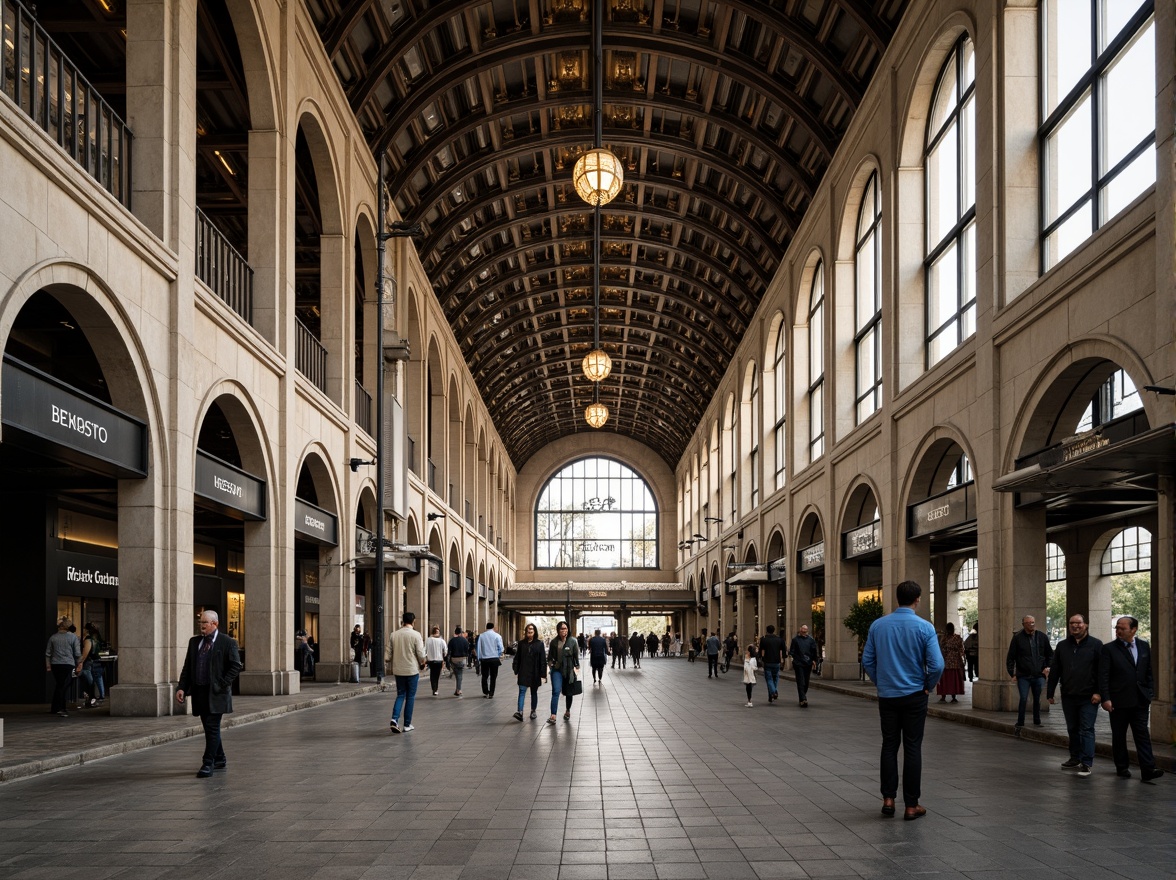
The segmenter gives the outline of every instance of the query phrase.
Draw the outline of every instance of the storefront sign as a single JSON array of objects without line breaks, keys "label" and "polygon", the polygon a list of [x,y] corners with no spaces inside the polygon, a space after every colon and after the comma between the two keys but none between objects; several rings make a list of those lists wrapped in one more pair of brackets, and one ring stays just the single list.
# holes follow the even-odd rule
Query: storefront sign
[{"label": "storefront sign", "polygon": [[57,595],[78,596],[100,598],[117,598],[119,582],[117,558],[95,556],[67,551],[56,551],[54,555],[54,567],[56,571]]},{"label": "storefront sign", "polygon": [[590,598],[607,598],[607,591],[599,590],[589,590],[586,595]]},{"label": "storefront sign", "polygon": [[768,581],[772,583],[782,583],[786,581],[786,573],[787,557],[782,557],[769,561],[767,570],[768,574]]},{"label": "storefront sign", "polygon": [[798,567],[801,572],[809,572],[823,569],[825,561],[825,551],[824,542],[822,541],[801,549],[798,553]]},{"label": "storefront sign", "polygon": [[320,595],[317,589],[312,590],[307,588],[303,588],[302,597],[304,611],[318,612],[320,605]]},{"label": "storefront sign", "polygon": [[338,546],[338,532],[337,519],[334,514],[328,512],[308,502],[296,497],[294,508],[294,520],[295,532],[300,536],[311,539],[317,543],[329,546]]},{"label": "storefront sign", "polygon": [[431,559],[427,561],[427,578],[430,583],[443,583],[441,563],[437,560]]},{"label": "storefront sign", "polygon": [[6,356],[3,363],[0,391],[3,401],[4,440],[92,471],[121,478],[146,477],[146,425],[102,402],[14,358]]},{"label": "storefront sign", "polygon": [[971,497],[974,483],[968,483],[952,490],[908,507],[908,538],[925,537],[939,533],[975,519]]},{"label": "storefront sign", "polygon": [[881,532],[880,521],[875,521],[848,531],[843,534],[843,558],[847,560],[874,554],[881,550]]},{"label": "storefront sign", "polygon": [[266,519],[265,502],[265,482],[198,449],[195,460],[195,477],[194,494],[212,507],[238,519],[260,521]]}]

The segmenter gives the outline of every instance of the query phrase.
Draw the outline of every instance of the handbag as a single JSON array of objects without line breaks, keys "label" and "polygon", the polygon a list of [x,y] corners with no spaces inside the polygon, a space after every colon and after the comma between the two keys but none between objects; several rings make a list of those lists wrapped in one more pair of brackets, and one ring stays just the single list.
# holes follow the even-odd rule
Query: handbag
[{"label": "handbag", "polygon": [[568,695],[575,696],[583,695],[583,687],[582,682],[578,679],[568,684],[566,690]]}]

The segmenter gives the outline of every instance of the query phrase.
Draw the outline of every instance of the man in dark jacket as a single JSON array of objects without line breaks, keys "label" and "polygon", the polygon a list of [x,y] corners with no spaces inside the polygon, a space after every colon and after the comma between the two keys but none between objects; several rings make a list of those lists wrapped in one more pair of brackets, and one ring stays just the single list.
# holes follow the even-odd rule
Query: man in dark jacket
[{"label": "man in dark jacket", "polygon": [[590,664],[592,672],[593,684],[602,683],[603,679],[603,670],[607,662],[608,642],[602,635],[600,629],[596,629],[592,638],[588,640],[588,650],[590,654]]},{"label": "man in dark jacket", "polygon": [[1054,704],[1056,688],[1060,681],[1062,705],[1069,739],[1070,758],[1060,766],[1065,769],[1077,769],[1079,776],[1089,776],[1093,765],[1095,741],[1095,725],[1100,697],[1098,690],[1102,641],[1088,635],[1088,624],[1083,614],[1073,614],[1068,621],[1068,636],[1056,647],[1048,679],[1047,692],[1048,703]]},{"label": "man in dark jacket", "polygon": [[639,632],[634,631],[629,639],[629,644],[630,654],[634,661],[635,668],[640,668],[640,659],[645,646],[645,642],[644,638],[640,636]]},{"label": "man in dark jacket", "polygon": [[721,643],[716,633],[712,633],[706,640],[705,645],[705,651],[707,656],[708,668],[708,678],[717,678],[719,674],[718,663],[718,659],[721,648]]},{"label": "man in dark jacket", "polygon": [[455,629],[454,634],[447,644],[448,663],[455,679],[455,691],[454,696],[459,698],[463,696],[462,691],[463,673],[469,661],[471,650],[469,641],[463,632],[462,628],[459,624]]},{"label": "man in dark jacket", "polygon": [[1102,707],[1109,712],[1112,735],[1112,753],[1118,775],[1125,778],[1130,777],[1126,735],[1129,727],[1133,735],[1141,771],[1141,781],[1148,782],[1164,775],[1164,770],[1156,768],[1148,726],[1149,706],[1155,695],[1149,643],[1136,637],[1138,622],[1135,617],[1123,616],[1118,619],[1115,626],[1116,639],[1103,646],[1099,672],[1099,690],[1103,698]]},{"label": "man in dark jacket", "polygon": [[783,658],[784,644],[782,638],[777,635],[773,625],[767,625],[765,636],[760,639],[759,647],[761,655],[761,661],[764,667],[769,704],[778,699],[778,681]]},{"label": "man in dark jacket", "polygon": [[809,629],[808,625],[802,625],[798,633],[791,641],[789,649],[789,655],[792,660],[799,700],[799,705],[804,708],[808,708],[807,693],[813,665],[819,661],[820,655],[820,649],[816,641],[809,634]]},{"label": "man in dark jacket", "polygon": [[1040,706],[1041,692],[1045,684],[1045,678],[1050,672],[1053,650],[1046,635],[1035,629],[1035,618],[1027,614],[1022,621],[1023,629],[1013,634],[1006,658],[1006,668],[1011,678],[1017,682],[1019,693],[1018,716],[1014,731],[1019,736],[1025,722],[1026,702],[1031,689],[1033,694],[1033,724],[1041,727]]},{"label": "man in dark jacket", "polygon": [[215,769],[219,770],[227,768],[227,760],[221,740],[220,727],[223,714],[232,712],[232,686],[242,668],[237,642],[232,637],[218,633],[219,617],[215,611],[207,610],[201,614],[199,635],[190,640],[176,693],[177,704],[184,705],[186,692],[191,692],[193,699],[193,714],[200,717],[205,735],[205,747],[201,767],[196,776],[201,779],[211,777]]}]

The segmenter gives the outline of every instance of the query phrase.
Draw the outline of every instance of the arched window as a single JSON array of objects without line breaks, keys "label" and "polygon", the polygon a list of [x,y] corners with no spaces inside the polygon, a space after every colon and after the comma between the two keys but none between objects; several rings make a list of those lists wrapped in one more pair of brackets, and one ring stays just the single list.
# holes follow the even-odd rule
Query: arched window
[{"label": "arched window", "polygon": [[1111,611],[1114,618],[1125,615],[1133,617],[1138,621],[1139,636],[1145,639],[1150,638],[1152,587],[1151,571],[1152,561],[1152,535],[1148,529],[1140,527],[1128,527],[1119,532],[1110,542],[1103,554],[1100,567],[1101,575],[1111,577]]},{"label": "arched window", "polygon": [[758,370],[753,367],[749,376],[750,386],[748,392],[749,407],[748,414],[749,451],[748,456],[750,488],[750,502],[752,510],[759,505],[760,476],[759,472],[760,460],[759,452],[761,435],[760,390]]},{"label": "arched window", "polygon": [[736,445],[737,411],[735,398],[733,394],[730,398],[729,411],[726,422],[727,429],[725,433],[726,445],[723,455],[723,460],[728,472],[725,482],[725,487],[729,501],[730,522],[734,522],[737,518],[738,505],[737,490],[738,486],[737,482],[738,464],[736,457]]},{"label": "arched window", "polygon": [[926,250],[924,262],[926,290],[926,367],[933,366],[975,332],[976,215],[974,162],[975,146],[975,67],[972,41],[965,35],[958,41],[939,75],[928,119],[924,156],[926,200]]},{"label": "arched window", "polygon": [[1142,572],[1151,572],[1151,553],[1152,537],[1147,529],[1139,527],[1130,527],[1119,532],[1111,541],[1104,552],[1101,564],[1101,574],[1112,575]]},{"label": "arched window", "polygon": [[881,203],[877,172],[870,174],[859,211],[856,230],[855,253],[855,312],[856,420],[859,424],[880,408],[882,379],[881,366]]},{"label": "arched window", "polygon": [[973,480],[973,476],[970,462],[965,454],[961,455],[947,482],[946,488],[951,489],[969,482]]},{"label": "arched window", "polygon": [[773,363],[774,385],[774,416],[773,433],[775,480],[775,489],[778,490],[784,487],[786,464],[786,402],[787,388],[785,378],[785,326],[781,324],[776,341]]},{"label": "arched window", "polygon": [[810,462],[819,458],[824,452],[823,388],[824,382],[824,297],[823,264],[819,261],[815,267],[810,294],[808,320],[808,389],[807,394],[809,414],[809,454]]},{"label": "arched window", "polygon": [[1121,369],[1115,371],[1102,385],[1084,412],[1076,429],[1080,433],[1102,425],[1130,412],[1143,408],[1138,391],[1129,376]]},{"label": "arched window", "polygon": [[582,459],[565,466],[549,480],[540,493],[535,512],[535,550],[536,568],[595,569],[658,567],[658,513],[653,496],[646,482],[630,468],[617,461],[601,457]]},{"label": "arched window", "polygon": [[1041,5],[1042,27],[1042,125],[1040,129],[1042,188],[1042,270],[1048,270],[1156,181],[1155,106],[1156,89],[1154,0],[1139,3],[1132,0],[1044,0]]}]

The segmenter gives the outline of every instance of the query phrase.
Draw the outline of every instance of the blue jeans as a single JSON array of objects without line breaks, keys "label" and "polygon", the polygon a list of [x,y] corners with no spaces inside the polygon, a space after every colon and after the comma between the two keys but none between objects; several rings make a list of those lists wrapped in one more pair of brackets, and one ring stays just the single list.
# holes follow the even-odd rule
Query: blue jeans
[{"label": "blue jeans", "polygon": [[415,697],[419,680],[419,673],[409,676],[395,675],[397,695],[395,701],[391,721],[398,721],[403,707],[404,717],[404,726],[412,724],[413,709]]},{"label": "blue jeans", "polygon": [[527,685],[518,685],[518,707],[517,711],[521,714],[524,710],[526,693],[530,690],[531,696],[531,711],[535,712],[537,707],[538,699],[537,693],[538,689],[538,685],[533,686]]},{"label": "blue jeans", "polygon": [[1090,696],[1076,696],[1063,694],[1061,698],[1069,740],[1069,749],[1071,758],[1079,761],[1089,767],[1093,766],[1095,746],[1095,727],[1099,706],[1091,702]]},{"label": "blue jeans", "polygon": [[[551,670],[550,675],[552,683],[552,694],[550,706],[550,714],[553,715],[557,714],[559,703],[559,698],[563,690],[563,678],[561,670]],[[565,697],[566,711],[570,711],[574,698],[569,692]]]},{"label": "blue jeans", "polygon": [[778,693],[778,683],[781,664],[765,664],[764,669],[766,683],[769,696],[774,698]]},{"label": "blue jeans", "polygon": [[1024,726],[1028,694],[1032,689],[1033,697],[1033,720],[1035,724],[1041,724],[1040,709],[1041,692],[1045,684],[1045,678],[1041,676],[1030,677],[1018,676],[1017,683],[1019,694],[1018,716],[1016,726]]},{"label": "blue jeans", "polygon": [[921,691],[910,695],[894,698],[878,698],[882,736],[881,765],[881,793],[884,798],[897,798],[899,785],[898,750],[901,744],[904,754],[902,780],[903,801],[906,807],[918,806],[921,793],[921,747],[927,712],[928,695]]}]

